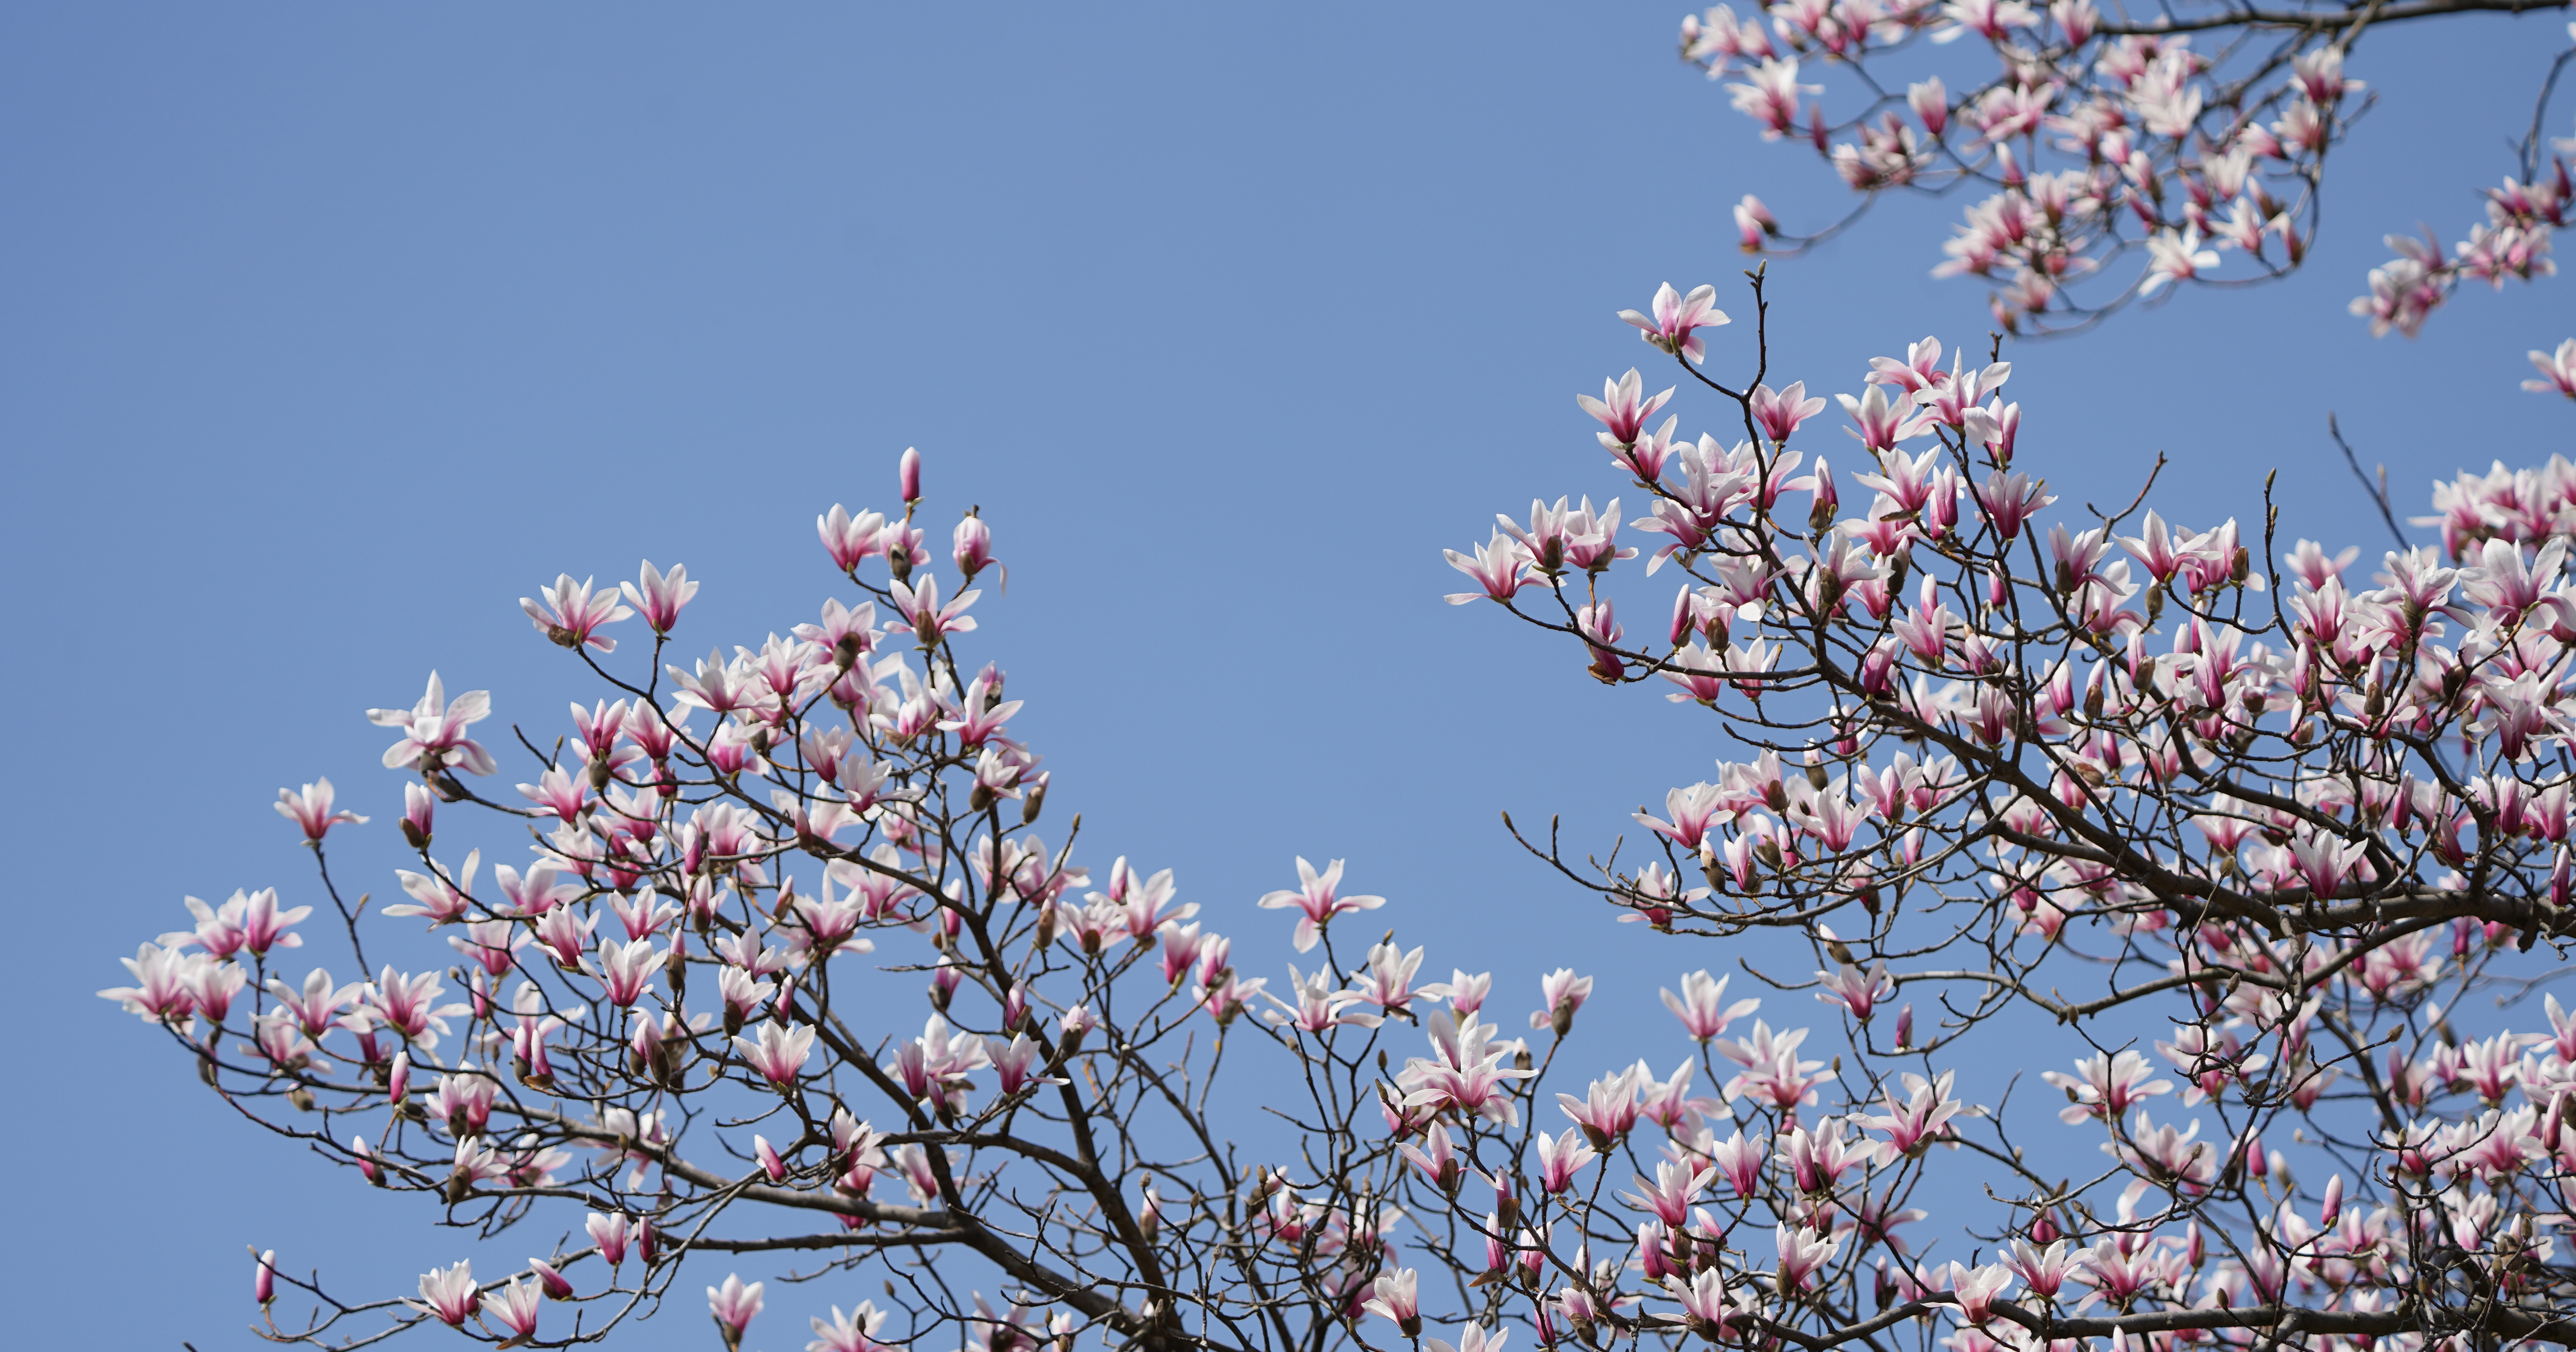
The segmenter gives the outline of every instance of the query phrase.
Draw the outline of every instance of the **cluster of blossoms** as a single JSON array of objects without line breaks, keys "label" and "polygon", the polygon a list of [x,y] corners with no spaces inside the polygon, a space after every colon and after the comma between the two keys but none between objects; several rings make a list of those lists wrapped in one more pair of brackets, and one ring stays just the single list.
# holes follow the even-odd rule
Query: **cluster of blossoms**
[{"label": "cluster of blossoms", "polygon": [[[2344,76],[2344,60],[2368,29],[2495,5],[2435,0],[2403,5],[2315,3],[2276,12],[2214,2],[2171,5],[2155,16],[2107,15],[2090,0],[1774,0],[1743,15],[1726,3],[1682,20],[1682,57],[1727,84],[1733,107],[1759,124],[1765,139],[1805,141],[1864,202],[1841,222],[1807,235],[1788,233],[1758,198],[1746,196],[1733,213],[1746,252],[1793,252],[1840,231],[1885,190],[1944,192],[1970,183],[1992,191],[1968,209],[1933,274],[1984,278],[1997,322],[2012,332],[2063,331],[2184,281],[2233,285],[2283,276],[2301,265],[2319,224],[2324,161],[2365,105],[2362,82]],[[2549,229],[2562,223],[2570,192],[2565,161],[2544,168],[2527,144],[2519,174],[2491,195],[2490,222],[2450,254],[2437,242],[2392,239],[2402,257],[2371,275],[2372,294],[2353,304],[2381,333],[2393,324],[2409,334],[2459,279],[2546,276]],[[1887,78],[1886,65],[1917,44],[1952,45],[1964,38],[1991,47],[1994,73],[1955,93],[1937,72],[1911,82]],[[1814,74],[1836,67],[1849,71],[1860,106],[1839,120],[1827,117]],[[2220,277],[2229,251],[2243,262]]]},{"label": "cluster of blossoms", "polygon": [[[2394,328],[2410,338],[2463,281],[2483,280],[2499,290],[2508,279],[2530,280],[2555,274],[2555,265],[2549,254],[2553,229],[2567,226],[2576,207],[2576,175],[2567,156],[2576,152],[2576,136],[2552,142],[2559,154],[2542,165],[2534,147],[2528,148],[2521,178],[2508,176],[2500,187],[2486,190],[2486,219],[2447,252],[2428,227],[2421,238],[2390,234],[2385,241],[2397,256],[2369,273],[2369,293],[2350,302],[2352,313],[2368,318],[2375,336]],[[2576,24],[2569,25],[2569,36],[2576,40]]]},{"label": "cluster of blossoms", "polygon": [[[2466,474],[2434,493],[2442,548],[2389,550],[2370,584],[2348,578],[2361,554],[2224,523],[2192,530],[2136,508],[2080,529],[2040,522],[2053,496],[2015,460],[2021,425],[2004,362],[1973,366],[1926,338],[1839,397],[1862,461],[1850,495],[1801,429],[1827,401],[1766,383],[1769,351],[1741,390],[1703,374],[1716,295],[1667,289],[1630,323],[1724,404],[1741,437],[1685,439],[1636,371],[1579,402],[1646,510],[1540,503],[1452,561],[1486,599],[1575,644],[1598,681],[1649,684],[1708,715],[1739,752],[1637,816],[1653,848],[1621,865],[1569,866],[1551,840],[1531,851],[1655,930],[1725,937],[1778,928],[1814,947],[1817,971],[1763,974],[1778,989],[1811,988],[1842,1022],[1843,1056],[1801,1060],[1807,1030],[1727,1040],[1721,990],[1671,999],[1723,1061],[1702,1063],[1723,1098],[1689,1100],[1683,1077],[1596,1089],[1553,1155],[1620,1142],[1641,1114],[1667,1128],[1658,1175],[1629,1200],[1680,1199],[1642,1229],[1632,1288],[1598,1281],[1552,1311],[1568,1328],[1637,1299],[1629,1325],[1818,1347],[1871,1337],[1937,1307],[1959,1352],[2089,1337],[2461,1346],[2489,1336],[2575,1341],[2576,1268],[2553,1233],[2576,1202],[2576,1020],[2551,996],[2543,1031],[2467,1026],[2472,992],[2535,993],[2516,955],[2572,938],[2569,737],[2576,726],[2576,584],[2562,570],[2576,526],[2576,467]],[[2094,1051],[2046,1078],[2103,1163],[2071,1178],[1973,1130],[1948,1077],[1982,1027],[2019,1012],[2075,1031]],[[1994,1246],[1986,1263],[1917,1263],[1900,1227],[1924,1221],[1908,1162],[1930,1144],[1979,1155],[2013,1217],[1972,1233]],[[1641,553],[1643,578],[1675,570],[1668,623],[1632,637],[1613,592]],[[2575,344],[2534,357],[2536,391],[2563,392]]]},{"label": "cluster of blossoms", "polygon": [[[445,1251],[410,1296],[349,1300],[258,1255],[262,1335],[329,1347],[432,1324],[503,1347],[595,1342],[676,1292],[687,1260],[724,1266],[705,1296],[718,1341],[739,1352],[769,1296],[731,1265],[776,1252],[818,1286],[809,1352],[1119,1346],[1274,1352],[1426,1345],[1447,1352],[1643,1343],[2055,1352],[2195,1343],[2462,1352],[2504,1337],[2576,1344],[2576,1272],[2554,1232],[2576,1206],[2576,1019],[2549,997],[2544,1031],[2468,1025],[2476,993],[2531,994],[2520,954],[2576,935],[2570,842],[2576,467],[2464,475],[2435,497],[2444,548],[2388,552],[2371,584],[2346,580],[2359,551],[2125,513],[2074,531],[2017,457],[2011,368],[1920,341],[1837,398],[1862,449],[1849,511],[1835,468],[1794,441],[1829,405],[1800,384],[1729,387],[1703,374],[1716,294],[1665,290],[1627,320],[1728,406],[1743,437],[1686,440],[1634,370],[1580,403],[1645,512],[1557,501],[1452,559],[1483,599],[1573,643],[1598,682],[1658,688],[1730,749],[1709,779],[1668,791],[1645,858],[1581,868],[1532,845],[1556,875],[1666,935],[1774,934],[1812,957],[1750,992],[1699,968],[1662,993],[1687,1054],[1660,1061],[1636,1027],[1592,1051],[1594,978],[1563,968],[1529,982],[1525,1030],[1489,974],[1427,966],[1426,946],[1351,942],[1343,918],[1389,905],[1301,858],[1293,885],[1209,911],[1123,856],[1097,872],[1037,834],[1049,790],[998,668],[961,657],[994,545],[973,513],[932,551],[916,454],[899,463],[900,514],[831,509],[816,527],[842,587],[806,624],[683,665],[666,653],[699,584],[651,565],[613,591],[565,576],[523,605],[538,632],[603,687],[557,743],[516,729],[531,780],[499,795],[483,691],[374,712],[404,784],[405,902],[366,920],[318,870],[344,934],[312,933],[316,908],[246,891],[139,949],[112,1000],[169,1039],[241,1113],[460,1227],[565,1236],[495,1279]],[[1966,1058],[1997,1034],[2029,1052],[2033,1013],[2068,1039],[2052,1148]],[[333,832],[364,826],[320,779],[278,802],[321,864]],[[1248,973],[1217,916],[1279,911],[1282,979]],[[1612,592],[1631,574],[1677,582],[1666,628],[1631,638]],[[466,810],[525,834],[513,864],[455,852]],[[345,940],[362,980],[286,960]],[[445,942],[445,968],[366,958]],[[2564,390],[2575,341],[2533,383]],[[1249,1055],[1258,1087],[1216,1081]]]}]

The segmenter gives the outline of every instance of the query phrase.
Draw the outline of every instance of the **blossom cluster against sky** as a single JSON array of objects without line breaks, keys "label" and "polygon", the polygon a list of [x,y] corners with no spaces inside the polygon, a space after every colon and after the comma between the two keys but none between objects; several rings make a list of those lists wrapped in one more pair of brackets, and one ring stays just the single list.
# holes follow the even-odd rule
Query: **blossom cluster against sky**
[{"label": "blossom cluster against sky", "polygon": [[[1504,971],[1617,970],[1598,1007],[1658,1019],[1653,990],[1736,955],[1654,941],[1576,898],[1511,848],[1495,817],[1565,814],[1569,841],[1606,844],[1634,807],[1705,774],[1717,742],[1680,739],[1653,694],[1606,695],[1563,652],[1438,598],[1457,583],[1439,555],[1536,482],[1593,483],[1599,451],[1573,395],[1652,357],[1613,316],[1668,280],[1742,310],[1729,206],[1749,190],[1783,211],[1838,208],[1802,157],[1768,146],[1669,50],[1676,6],[1656,4],[1134,8],[1121,14],[489,6],[371,12],[132,5],[20,10],[0,20],[0,140],[14,191],[1,227],[0,412],[16,738],[1,819],[19,883],[20,975],[6,985],[17,1108],[0,1123],[25,1172],[2,1243],[58,1294],[19,1315],[40,1343],[116,1318],[132,1346],[249,1347],[246,1242],[367,1291],[409,1282],[431,1247],[417,1212],[366,1194],[222,1112],[169,1054],[90,993],[120,977],[96,958],[179,916],[178,898],[273,885],[309,902],[309,864],[268,806],[276,788],[327,774],[374,824],[335,836],[348,873],[380,891],[398,854],[399,789],[360,710],[410,700],[428,670],[495,695],[496,719],[552,723],[574,684],[513,603],[561,572],[626,578],[644,555],[705,580],[696,633],[735,641],[807,616],[830,583],[807,522],[832,503],[890,503],[896,453],[918,444],[942,491],[980,504],[1013,585],[980,613],[1056,773],[1053,806],[1244,929],[1293,856],[1348,857],[1353,882]],[[2129,315],[2097,336],[2014,351],[2024,459],[2069,503],[2126,501],[2159,450],[2167,517],[2255,519],[2262,471],[2282,470],[2283,533],[2381,547],[2380,526],[2322,433],[2330,407],[2367,460],[2387,460],[2404,507],[2458,468],[2540,460],[2569,442],[2565,409],[2518,391],[2523,351],[2567,336],[2571,282],[2466,296],[2423,341],[2373,340],[2343,309],[2388,231],[2463,219],[2502,173],[2549,45],[2500,17],[2365,44],[2349,68],[2385,98],[2338,163],[2317,258],[2291,283]],[[1981,296],[1927,276],[1955,203],[1899,203],[1828,249],[1775,271],[1774,378],[1857,392],[1867,359],[1926,334],[1982,345]],[[684,1310],[624,1344],[701,1346],[707,1330]],[[1712,369],[1743,358],[1744,324],[1712,335]]]}]

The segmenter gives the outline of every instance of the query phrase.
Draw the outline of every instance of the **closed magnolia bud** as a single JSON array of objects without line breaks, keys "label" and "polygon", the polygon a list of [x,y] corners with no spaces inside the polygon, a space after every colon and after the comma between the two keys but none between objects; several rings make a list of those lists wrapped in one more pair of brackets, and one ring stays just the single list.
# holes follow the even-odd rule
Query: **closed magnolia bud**
[{"label": "closed magnolia bud", "polygon": [[1023,826],[1034,824],[1040,816],[1046,794],[1050,772],[1041,772],[1024,781],[1022,819]]},{"label": "closed magnolia bud", "polygon": [[922,458],[917,448],[908,447],[899,459],[899,482],[902,499],[909,505],[921,499],[921,480]]},{"label": "closed magnolia bud", "polygon": [[546,1261],[531,1258],[529,1262],[530,1268],[538,1278],[547,1297],[557,1300],[570,1299],[575,1293],[575,1289],[571,1282]]}]

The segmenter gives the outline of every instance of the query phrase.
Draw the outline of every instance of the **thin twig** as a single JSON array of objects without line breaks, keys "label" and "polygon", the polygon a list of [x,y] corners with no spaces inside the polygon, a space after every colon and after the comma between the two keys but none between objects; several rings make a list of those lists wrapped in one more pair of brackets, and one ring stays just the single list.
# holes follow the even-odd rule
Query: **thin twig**
[{"label": "thin twig", "polygon": [[2329,434],[2342,453],[2351,471],[2370,495],[2401,550],[2412,548],[2412,544],[2396,520],[2390,505],[2384,465],[2379,467],[2379,476],[2376,483],[2360,469],[2356,454],[2342,436],[2335,414],[2329,412]]}]

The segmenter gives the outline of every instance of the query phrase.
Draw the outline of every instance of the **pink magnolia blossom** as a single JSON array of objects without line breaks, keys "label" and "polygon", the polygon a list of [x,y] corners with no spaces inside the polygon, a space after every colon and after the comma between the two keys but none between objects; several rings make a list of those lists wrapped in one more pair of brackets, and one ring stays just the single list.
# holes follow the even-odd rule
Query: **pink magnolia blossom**
[{"label": "pink magnolia blossom", "polygon": [[1385,898],[1369,895],[1344,895],[1339,891],[1345,861],[1335,858],[1320,875],[1302,856],[1295,859],[1301,885],[1295,890],[1275,890],[1262,896],[1257,903],[1263,909],[1295,908],[1301,913],[1294,934],[1294,946],[1299,953],[1310,951],[1319,941],[1323,931],[1334,917],[1356,911],[1377,909],[1385,904]]},{"label": "pink magnolia blossom", "polygon": [[925,646],[935,646],[949,635],[974,630],[977,626],[976,618],[963,614],[980,596],[980,591],[968,590],[943,605],[936,577],[924,574],[916,587],[900,581],[890,585],[895,607],[911,625],[916,635]]},{"label": "pink magnolia blossom", "polygon": [[808,1352],[887,1352],[887,1345],[876,1340],[891,1312],[878,1310],[872,1303],[863,1301],[845,1316],[837,1304],[831,1308],[830,1318],[815,1317],[810,1320],[816,1338],[807,1344]]},{"label": "pink magnolia blossom", "polygon": [[1682,1306],[1688,1326],[1702,1337],[1715,1342],[1726,1328],[1727,1319],[1734,1313],[1720,1270],[1711,1267],[1686,1279],[1680,1274],[1666,1275],[1662,1280],[1672,1297]]},{"label": "pink magnolia blossom", "polygon": [[2522,385],[2523,390],[2542,393],[2558,393],[2576,400],[2576,337],[2562,342],[2554,352],[2532,351],[2528,354],[2531,363],[2540,373],[2540,379],[2525,379]]},{"label": "pink magnolia blossom", "polygon": [[1766,385],[1757,386],[1751,397],[1751,411],[1756,424],[1774,443],[1786,443],[1803,422],[1824,410],[1827,401],[1820,397],[1806,397],[1804,382],[1793,382],[1784,389],[1776,392]]},{"label": "pink magnolia blossom", "polygon": [[1697,286],[1684,298],[1668,283],[1660,286],[1651,303],[1652,317],[1630,310],[1620,311],[1619,318],[1641,330],[1641,337],[1658,348],[1696,363],[1705,361],[1705,345],[1696,330],[1727,325],[1730,317],[1715,307],[1715,287],[1710,285]]},{"label": "pink magnolia blossom", "polygon": [[1425,1352],[1502,1352],[1510,1332],[1509,1327],[1498,1327],[1490,1331],[1481,1324],[1469,1323],[1461,1326],[1458,1344],[1454,1345],[1440,1338],[1427,1338],[1422,1341]]},{"label": "pink magnolia blossom", "polygon": [[685,565],[674,565],[665,575],[648,560],[643,560],[638,581],[621,583],[621,591],[636,613],[641,614],[657,635],[666,635],[675,625],[680,612],[696,594],[700,584],[687,578]]},{"label": "pink magnolia blossom", "polygon": [[1724,999],[1730,976],[1712,978],[1705,969],[1685,975],[1682,979],[1682,993],[1677,997],[1669,988],[1662,992],[1663,1003],[1680,1021],[1694,1040],[1705,1043],[1720,1036],[1732,1022],[1756,1012],[1760,1005],[1759,997],[1747,997],[1728,1004]]},{"label": "pink magnolia blossom", "polygon": [[506,1285],[483,1295],[479,1307],[484,1318],[508,1328],[512,1336],[510,1341],[522,1341],[533,1338],[536,1332],[545,1294],[543,1285],[523,1278],[515,1278]]},{"label": "pink magnolia blossom", "polygon": [[367,718],[376,725],[401,728],[405,735],[384,753],[383,764],[389,768],[416,768],[430,778],[451,765],[479,775],[491,775],[497,767],[487,749],[464,735],[465,728],[489,715],[491,705],[487,691],[469,691],[448,702],[439,676],[432,672],[422,699],[410,710],[368,709]]},{"label": "pink magnolia blossom", "polygon": [[1814,1234],[1796,1227],[1782,1225],[1774,1227],[1774,1240],[1779,1259],[1778,1271],[1783,1286],[1788,1289],[1802,1289],[1809,1284],[1817,1272],[1830,1262],[1841,1242],[1839,1236]]},{"label": "pink magnolia blossom", "polygon": [[1480,591],[1449,594],[1445,599],[1452,605],[1468,604],[1480,598],[1508,602],[1531,580],[1526,574],[1531,561],[1518,541],[1506,537],[1502,531],[1496,530],[1488,544],[1474,547],[1472,555],[1444,549],[1444,555],[1453,567],[1464,573],[1479,586]]},{"label": "pink magnolia blossom", "polygon": [[1395,1323],[1408,1338],[1419,1336],[1422,1325],[1418,1294],[1419,1273],[1414,1269],[1402,1268],[1375,1278],[1364,1308]]},{"label": "pink magnolia blossom", "polygon": [[764,1282],[744,1284],[737,1274],[729,1274],[721,1287],[707,1287],[710,1310],[729,1351],[737,1349],[749,1323],[762,1310]]},{"label": "pink magnolia blossom", "polygon": [[1572,1186],[1575,1175],[1598,1157],[1598,1153],[1585,1141],[1580,1128],[1568,1128],[1555,1136],[1537,1132],[1533,1142],[1538,1156],[1541,1185],[1550,1194],[1562,1194]]},{"label": "pink magnolia blossom", "polygon": [[1670,399],[1674,391],[1671,387],[1650,397],[1643,394],[1641,374],[1633,368],[1616,380],[1605,380],[1601,400],[1578,394],[1577,403],[1584,411],[1602,424],[1605,430],[1596,434],[1605,448],[1613,450],[1636,443],[1648,419]]},{"label": "pink magnolia blossom", "polygon": [[369,819],[349,811],[333,811],[334,789],[328,777],[322,777],[296,791],[280,789],[275,807],[279,814],[298,824],[308,843],[318,843],[334,824],[363,824]]},{"label": "pink magnolia blossom", "polygon": [[2005,1264],[1990,1264],[1970,1270],[1954,1261],[1950,1266],[1952,1273],[1951,1289],[1966,1320],[1973,1324],[1983,1324],[1993,1317],[1992,1305],[2013,1286],[2013,1270]]},{"label": "pink magnolia blossom", "polygon": [[1817,1000],[1845,1008],[1854,1019],[1864,1022],[1869,1020],[1877,1004],[1892,997],[1897,989],[1884,961],[1879,961],[1866,973],[1847,963],[1830,972],[1818,972],[1817,976],[1824,989],[1818,992]]},{"label": "pink magnolia blossom", "polygon": [[470,1260],[462,1260],[448,1268],[431,1270],[420,1277],[418,1287],[420,1299],[403,1303],[454,1328],[462,1328],[466,1319],[473,1315],[479,1307],[478,1291],[471,1272]]},{"label": "pink magnolia blossom", "polygon": [[540,589],[545,605],[526,597],[519,602],[538,631],[560,646],[577,649],[586,646],[605,653],[615,650],[615,641],[597,634],[599,627],[633,616],[636,610],[619,603],[617,587],[594,595],[592,579],[576,583],[565,573],[552,585]]},{"label": "pink magnolia blossom", "polygon": [[1590,996],[1594,983],[1592,977],[1576,975],[1571,968],[1560,968],[1542,979],[1543,1007],[1530,1015],[1530,1027],[1534,1029],[1549,1028],[1560,1038],[1570,1033],[1576,1013]]}]

